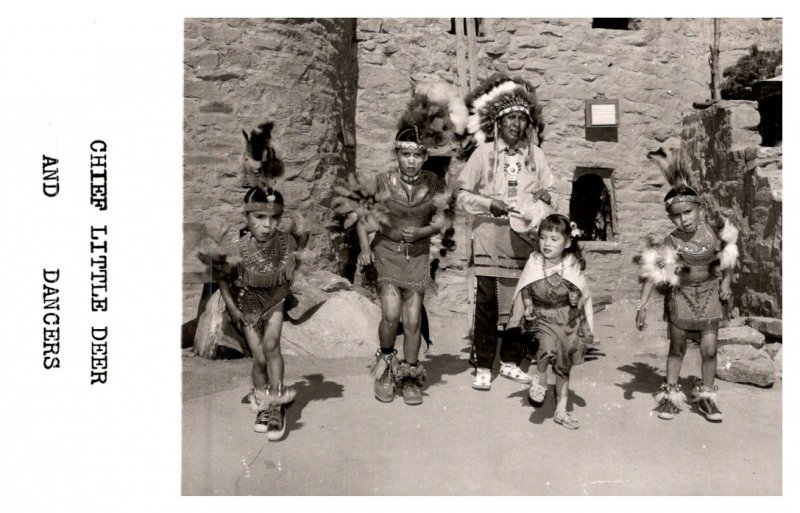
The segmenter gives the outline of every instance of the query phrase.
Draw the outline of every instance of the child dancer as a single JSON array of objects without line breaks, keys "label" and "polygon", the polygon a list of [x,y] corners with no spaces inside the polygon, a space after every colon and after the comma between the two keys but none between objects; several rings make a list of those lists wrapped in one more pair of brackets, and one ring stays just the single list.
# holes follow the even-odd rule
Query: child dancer
[{"label": "child dancer", "polygon": [[244,215],[248,230],[243,234],[230,252],[237,258],[238,263],[233,269],[228,262],[229,273],[218,280],[222,297],[233,322],[240,327],[253,356],[252,379],[254,389],[249,398],[252,406],[257,412],[254,428],[255,432],[265,432],[269,441],[280,440],[285,432],[285,406],[295,398],[296,390],[283,384],[284,364],[280,344],[285,299],[288,295],[296,266],[297,242],[293,234],[279,229],[284,203],[282,195],[272,188],[251,187],[244,196]]},{"label": "child dancer", "polygon": [[[357,226],[361,251],[357,261],[361,265],[375,264],[382,311],[382,317],[378,329],[380,346],[376,355],[374,392],[377,399],[383,402],[391,402],[398,393],[408,405],[422,404],[421,388],[426,373],[418,359],[421,342],[421,309],[425,292],[432,284],[430,273],[430,238],[446,228],[445,217],[436,211],[441,201],[436,195],[444,195],[444,181],[431,172],[421,169],[428,154],[415,125],[401,129],[396,135],[395,148],[398,167],[377,176],[377,193],[385,210],[382,223],[372,227],[363,219],[359,220]],[[398,323],[403,318],[403,361],[396,361],[394,348]],[[368,239],[368,231],[375,231],[376,235],[371,244]]]},{"label": "child dancer", "polygon": [[568,413],[569,377],[572,366],[582,361],[585,346],[592,341],[593,310],[591,298],[583,272],[585,265],[575,238],[579,233],[575,224],[562,214],[551,214],[540,223],[537,235],[537,250],[531,253],[520,277],[515,293],[510,326],[522,326],[525,331],[533,333],[539,343],[537,354],[537,366],[528,395],[534,403],[543,403],[547,389],[546,369],[550,365],[556,377],[556,409],[553,420],[568,429],[578,429],[580,423]]},{"label": "child dancer", "polygon": [[668,216],[677,228],[658,245],[651,241],[641,258],[643,286],[636,316],[636,326],[640,330],[645,327],[647,303],[654,287],[666,288],[665,318],[668,322],[670,345],[666,367],[666,379],[656,395],[658,417],[667,420],[672,419],[686,398],[678,383],[688,332],[700,332],[701,380],[697,380],[693,389],[693,401],[708,421],[721,422],[723,417],[717,403],[717,388],[715,384],[717,337],[719,321],[723,319],[722,303],[731,299],[731,272],[739,255],[735,242],[739,231],[725,218],[717,213],[713,222],[707,222],[705,208],[697,190],[690,185],[690,174],[675,157],[670,160],[658,158],[658,162],[671,188],[664,200]]}]

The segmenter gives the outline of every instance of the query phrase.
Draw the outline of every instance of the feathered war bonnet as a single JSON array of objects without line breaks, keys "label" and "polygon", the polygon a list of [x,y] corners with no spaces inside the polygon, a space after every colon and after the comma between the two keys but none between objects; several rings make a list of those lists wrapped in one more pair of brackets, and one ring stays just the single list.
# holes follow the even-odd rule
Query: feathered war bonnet
[{"label": "feathered war bonnet", "polygon": [[522,112],[529,121],[525,136],[528,144],[528,152],[525,164],[530,171],[535,171],[535,162],[533,158],[533,145],[539,145],[543,141],[544,123],[542,119],[542,109],[538,102],[534,85],[518,77],[511,78],[503,74],[498,73],[491,76],[466,96],[465,101],[469,114],[466,127],[467,135],[472,138],[464,147],[461,158],[468,158],[477,145],[487,142],[493,142],[492,165],[493,172],[495,172],[499,161],[498,154],[499,122],[502,117],[513,112]]},{"label": "feathered war bonnet", "polygon": [[[531,132],[535,129],[539,144],[543,139],[544,124],[542,120],[542,109],[538,102],[534,86],[529,82],[518,77],[511,78],[499,73],[491,76],[466,96],[465,101],[469,114],[467,125],[468,133],[473,136],[477,143],[497,140],[497,122],[504,116],[512,112],[521,112],[525,114],[530,122],[529,127]],[[529,140],[533,138],[529,132]]]}]

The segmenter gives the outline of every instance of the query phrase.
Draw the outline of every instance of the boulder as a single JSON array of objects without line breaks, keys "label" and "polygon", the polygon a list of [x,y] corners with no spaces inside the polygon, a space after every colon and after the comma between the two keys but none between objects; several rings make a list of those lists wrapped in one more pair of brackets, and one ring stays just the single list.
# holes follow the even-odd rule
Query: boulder
[{"label": "boulder", "polygon": [[223,348],[228,348],[240,353],[249,354],[246,342],[243,337],[234,329],[226,310],[226,306],[218,289],[209,299],[199,318],[195,334],[193,349],[195,354],[202,357],[212,359],[217,357]]},{"label": "boulder", "polygon": [[780,319],[768,317],[748,317],[746,321],[747,325],[772,339],[782,339],[782,320]]},{"label": "boulder", "polygon": [[381,314],[379,307],[360,294],[354,291],[340,291],[331,295],[328,300],[305,321],[298,324],[288,322],[284,323],[281,342],[283,352],[288,355],[330,357],[369,357],[377,347],[377,332]]},{"label": "boulder", "polygon": [[765,350],[757,349],[750,345],[729,344],[718,348],[716,374],[718,378],[729,382],[753,384],[764,387],[772,385],[775,380],[775,366],[773,361]]},{"label": "boulder", "polygon": [[337,292],[343,290],[353,290],[353,284],[345,278],[327,270],[318,270],[307,274],[308,281],[313,286],[327,293]]},{"label": "boulder", "polygon": [[773,365],[775,373],[775,381],[782,381],[782,348],[779,348],[777,352],[773,356]]},{"label": "boulder", "polygon": [[718,334],[718,347],[729,345],[747,345],[757,349],[762,347],[765,343],[765,338],[763,334],[756,330],[748,326],[739,326],[735,327],[720,328]]},{"label": "boulder", "polygon": [[297,273],[294,277],[291,288],[292,295],[287,298],[287,314],[288,318],[295,321],[299,321],[312,314],[314,310],[327,300],[328,296],[314,283],[305,274]]},{"label": "boulder", "polygon": [[782,343],[767,343],[763,348],[768,354],[771,358],[775,359],[778,353],[782,352]]}]

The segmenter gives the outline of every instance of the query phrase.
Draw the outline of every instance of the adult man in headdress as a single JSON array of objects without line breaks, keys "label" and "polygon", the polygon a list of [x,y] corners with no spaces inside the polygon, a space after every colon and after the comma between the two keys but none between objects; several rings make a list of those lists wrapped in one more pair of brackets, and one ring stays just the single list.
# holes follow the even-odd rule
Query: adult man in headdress
[{"label": "adult man in headdress", "polygon": [[[471,361],[477,368],[473,388],[488,391],[491,386],[491,371],[497,347],[498,324],[507,324],[514,288],[532,248],[532,240],[523,233],[532,228],[531,218],[542,217],[550,208],[553,179],[543,152],[537,145],[541,140],[544,126],[533,86],[521,79],[494,75],[467,96],[466,102],[470,112],[468,129],[478,144],[459,176],[458,207],[473,216],[471,264],[477,277]],[[528,385],[532,379],[519,368],[523,348],[519,328],[504,330],[500,351],[501,364],[500,375]],[[525,229],[512,230],[512,221],[523,225]]]}]

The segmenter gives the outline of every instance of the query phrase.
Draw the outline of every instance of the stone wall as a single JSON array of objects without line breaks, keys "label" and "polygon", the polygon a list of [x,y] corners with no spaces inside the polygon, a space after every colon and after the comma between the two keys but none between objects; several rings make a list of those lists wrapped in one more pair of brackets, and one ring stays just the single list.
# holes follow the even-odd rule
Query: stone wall
[{"label": "stone wall", "polygon": [[745,316],[782,317],[782,147],[768,148],[758,146],[761,140],[757,130],[760,119],[756,102],[726,101],[688,115],[683,122],[681,154],[696,175],[702,189],[708,192],[711,204],[729,213],[740,230],[739,246],[741,270],[734,284],[734,303]]},{"label": "stone wall", "polygon": [[316,253],[318,266],[339,271],[345,256],[341,241],[324,226],[332,219],[326,204],[333,182],[353,171],[356,149],[344,145],[343,127],[353,127],[358,69],[353,41],[354,20],[294,19],[187,19],[185,23],[184,145],[184,222],[203,224],[212,238],[218,240],[237,231],[242,222],[241,203],[245,189],[239,172],[244,146],[242,129],[249,131],[266,120],[274,120],[274,145],[285,166],[285,176],[275,184],[286,198],[289,209],[304,212],[313,229],[309,247]]},{"label": "stone wall", "polygon": [[[692,111],[692,103],[710,98],[709,46],[713,35],[713,19],[640,19],[635,30],[592,29],[592,19],[484,19],[477,40],[478,76],[483,79],[495,71],[522,76],[536,85],[547,125],[543,147],[558,182],[559,210],[567,212],[572,179],[577,167],[613,168],[612,179],[618,223],[615,244],[586,245],[589,275],[596,290],[616,296],[637,296],[636,271],[631,259],[641,248],[642,234],[665,233],[673,227],[664,213],[662,199],[667,190],[657,168],[646,157],[647,152],[666,144],[678,144],[683,116]],[[448,34],[450,19],[359,19],[357,25],[359,75],[356,119],[358,147],[357,171],[370,172],[385,169],[392,164],[391,143],[397,120],[417,83],[435,78],[454,84],[458,81],[454,35]],[[762,48],[781,48],[782,22],[777,19],[723,19],[721,25],[720,61],[722,69],[736,62],[754,42]],[[604,98],[619,100],[620,118],[618,142],[592,142],[585,140],[584,100]]]}]

